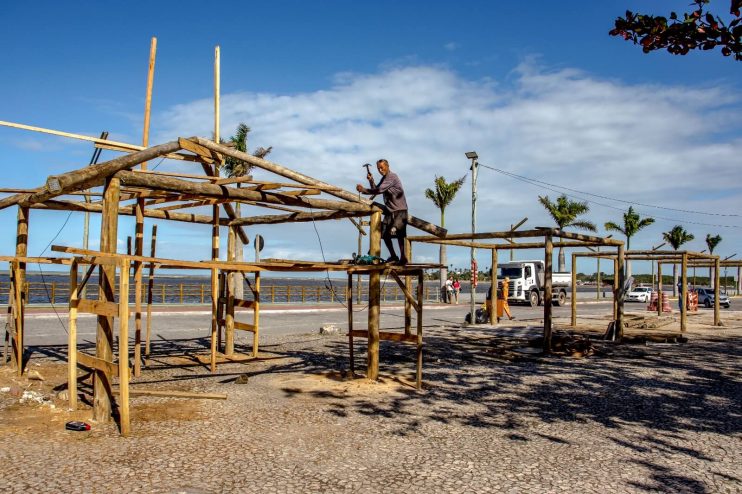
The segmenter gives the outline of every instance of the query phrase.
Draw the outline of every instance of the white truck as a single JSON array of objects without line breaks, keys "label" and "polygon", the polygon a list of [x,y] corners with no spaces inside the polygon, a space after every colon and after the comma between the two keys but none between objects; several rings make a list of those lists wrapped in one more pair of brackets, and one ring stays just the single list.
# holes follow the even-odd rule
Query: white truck
[{"label": "white truck", "polygon": [[[528,303],[534,308],[543,302],[544,278],[544,262],[540,260],[526,260],[524,261],[516,261],[499,264],[498,268],[498,287],[500,287],[505,277],[509,277],[509,284],[508,303]],[[571,290],[571,272],[552,272],[552,300],[555,305],[560,306],[566,303],[568,291]]]}]

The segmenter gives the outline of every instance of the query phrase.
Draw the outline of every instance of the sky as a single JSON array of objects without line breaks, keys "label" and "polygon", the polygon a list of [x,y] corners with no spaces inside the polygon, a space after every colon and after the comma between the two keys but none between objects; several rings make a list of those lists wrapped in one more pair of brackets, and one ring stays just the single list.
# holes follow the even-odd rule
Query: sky
[{"label": "sky", "polygon": [[[440,211],[423,195],[437,176],[467,181],[445,213],[445,227],[455,233],[471,231],[471,163],[463,153],[476,150],[480,165],[477,183],[477,231],[503,231],[527,216],[526,228],[553,225],[537,196],[567,194],[572,199],[589,201],[588,219],[605,235],[604,222],[620,223],[628,206],[657,221],[631,239],[631,249],[647,249],[662,243],[662,233],[679,224],[696,237],[686,248],[701,252],[707,234],[723,236],[715,253],[742,257],[740,172],[742,107],[742,64],[713,51],[674,56],[662,51],[644,55],[638,47],[607,35],[616,17],[629,10],[666,15],[686,8],[687,1],[606,0],[506,2],[483,1],[277,1],[267,2],[55,2],[8,2],[0,16],[1,120],[94,136],[108,130],[112,140],[141,144],[150,38],[158,37],[150,135],[152,145],[191,135],[210,137],[213,131],[213,69],[215,45],[221,52],[221,134],[229,137],[241,121],[251,126],[249,148],[273,146],[269,160],[351,191],[366,178],[362,165],[385,157],[404,184],[411,214],[440,225]],[[47,176],[87,166],[94,148],[88,143],[0,126],[4,187],[30,188],[42,185]],[[261,257],[336,261],[357,251],[358,232],[348,220],[248,228],[248,236],[263,235],[266,244]],[[49,255],[48,244],[82,246],[83,214],[33,210],[31,214],[29,256]],[[207,259],[210,255],[209,226],[167,222],[158,224],[158,256],[179,259]],[[0,254],[14,253],[16,208],[1,210]],[[469,265],[468,248],[449,248],[449,263],[460,269]],[[436,262],[438,248],[415,245],[414,261]],[[194,165],[162,161],[149,164],[161,170],[198,172]],[[119,252],[135,229],[131,218],[119,220]],[[99,218],[91,219],[91,248],[97,248]],[[714,11],[727,18],[728,1],[712,1]],[[594,261],[579,260],[578,272],[594,273]],[[542,251],[520,251],[515,259],[542,258]],[[243,215],[272,214],[268,210],[245,207]],[[490,265],[489,252],[478,252],[479,267]],[[274,180],[275,176],[255,170],[255,180]],[[634,272],[650,272],[649,264],[635,263]],[[103,151],[100,162],[119,156],[116,152]],[[252,245],[245,247],[245,259],[253,259]],[[153,223],[146,221],[145,247]]]}]

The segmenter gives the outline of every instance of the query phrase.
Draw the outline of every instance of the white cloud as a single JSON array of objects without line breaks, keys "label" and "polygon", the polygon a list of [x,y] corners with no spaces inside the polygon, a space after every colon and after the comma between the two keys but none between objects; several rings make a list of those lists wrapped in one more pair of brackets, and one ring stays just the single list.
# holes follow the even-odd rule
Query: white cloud
[{"label": "white cloud", "polygon": [[[738,156],[742,155],[742,140],[727,133],[740,125],[739,98],[725,88],[643,85],[603,79],[572,69],[547,71],[530,62],[516,68],[510,81],[470,81],[442,67],[420,66],[398,67],[373,74],[340,73],[327,90],[291,95],[242,92],[222,96],[222,134],[227,137],[240,121],[252,126],[250,147],[273,145],[272,161],[350,190],[365,178],[361,165],[385,156],[404,182],[412,214],[438,223],[439,213],[422,193],[438,174],[452,180],[470,172],[464,151],[477,150],[481,163],[535,179],[601,195],[674,208],[715,212],[740,211]],[[528,215],[531,227],[551,224],[535,196],[558,193],[532,186],[482,167],[479,178],[478,231],[501,231]],[[180,104],[156,116],[156,143],[180,136],[211,135],[213,107],[209,99]],[[313,231],[293,225],[270,228],[267,247],[271,257],[320,259],[320,252]],[[322,224],[327,259],[347,257],[357,249],[356,231],[348,221]],[[451,232],[470,230],[470,179],[446,213],[446,225]],[[703,223],[742,225],[738,218],[718,218],[638,207],[642,214]],[[729,247],[740,240],[737,229],[687,224],[686,228],[696,234],[697,251],[706,233],[721,233]],[[674,226],[670,220],[660,220],[633,240],[632,247],[639,248],[658,243],[660,233]],[[621,211],[592,204],[590,219],[600,226],[607,220],[619,220]],[[454,248],[452,262],[462,264],[468,253]],[[434,250],[420,246],[420,256],[434,257]],[[629,205],[590,198],[623,209]],[[255,177],[266,178],[259,170]]]}]

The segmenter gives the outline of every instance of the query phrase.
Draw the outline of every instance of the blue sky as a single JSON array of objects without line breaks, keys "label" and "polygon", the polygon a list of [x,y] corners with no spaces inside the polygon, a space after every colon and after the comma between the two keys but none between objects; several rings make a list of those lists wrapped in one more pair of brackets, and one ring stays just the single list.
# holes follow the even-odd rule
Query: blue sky
[{"label": "blue sky", "polygon": [[[405,184],[412,213],[438,223],[440,214],[422,194],[437,174],[453,180],[469,172],[464,151],[477,150],[482,164],[531,179],[630,202],[667,208],[634,207],[658,220],[632,240],[632,249],[660,244],[661,233],[680,223],[697,238],[688,248],[701,251],[707,232],[724,237],[716,252],[725,256],[737,252],[740,238],[740,170],[740,64],[711,51],[678,57],[662,52],[645,55],[638,48],[607,35],[615,17],[627,9],[664,13],[685,8],[684,1],[602,1],[549,2],[329,1],[219,2],[60,2],[8,3],[0,19],[2,120],[96,136],[106,129],[112,139],[140,144],[150,37],[158,38],[150,143],[155,144],[181,136],[211,134],[214,45],[221,48],[222,134],[229,135],[241,120],[252,126],[251,147],[273,145],[271,160],[348,189],[364,179],[360,165],[386,156]],[[37,187],[47,175],[85,166],[93,150],[89,144],[0,127],[4,187]],[[484,168],[479,175],[478,230],[501,231],[528,215],[531,228],[551,224],[536,196],[559,194]],[[265,257],[335,260],[356,251],[356,233],[348,221],[317,224],[322,249],[311,224],[250,229],[267,238]],[[158,251],[162,256],[197,260],[209,256],[208,231],[200,225],[161,224]],[[30,255],[39,255],[61,227],[67,214],[32,212]],[[470,180],[446,213],[446,227],[460,233],[470,229]],[[629,204],[570,192],[576,198],[590,199],[592,222],[618,221]],[[73,214],[54,243],[81,246],[82,215]],[[7,233],[0,242],[0,252],[13,253],[15,209],[0,211]],[[466,249],[451,249],[449,259],[456,266],[469,264]],[[129,219],[121,221],[120,248],[134,229]],[[418,260],[434,260],[437,251],[420,247],[416,252]],[[194,171],[165,160],[159,169]],[[712,7],[724,14],[729,2],[714,1]],[[479,265],[489,265],[488,255],[482,254]],[[579,271],[594,271],[587,260]],[[102,160],[117,156],[112,152],[103,152]],[[521,257],[541,256],[533,251]],[[248,214],[269,214],[248,209]]]}]

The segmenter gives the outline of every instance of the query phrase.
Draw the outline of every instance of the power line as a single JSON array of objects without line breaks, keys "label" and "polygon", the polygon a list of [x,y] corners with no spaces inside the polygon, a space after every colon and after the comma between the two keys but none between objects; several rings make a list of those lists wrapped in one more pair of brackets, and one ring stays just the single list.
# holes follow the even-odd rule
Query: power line
[{"label": "power line", "polygon": [[590,196],[608,200],[646,207],[693,214],[697,214],[711,216],[734,217],[740,217],[740,215],[736,214],[713,213],[691,210],[679,209],[649,204],[633,201],[629,201],[591,193],[570,188],[522,176],[503,170],[485,165],[480,163],[479,165],[510,177],[535,183],[542,184]]},{"label": "power line", "polygon": [[[552,191],[559,194],[563,194],[563,190],[558,190],[557,188],[580,193],[586,195],[624,203],[634,205],[659,208],[673,211],[731,217],[738,217],[741,215],[731,214],[723,214],[700,212],[657,206],[617,199],[581,191],[525,177],[479,163],[479,166],[489,169],[537,187]],[[651,215],[655,219],[663,220],[671,222],[723,228],[742,228],[737,225],[712,224],[687,220]],[[582,197],[570,194],[564,195],[604,207],[624,212],[623,209],[615,206],[599,202]]]}]

